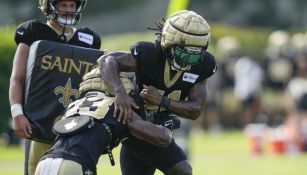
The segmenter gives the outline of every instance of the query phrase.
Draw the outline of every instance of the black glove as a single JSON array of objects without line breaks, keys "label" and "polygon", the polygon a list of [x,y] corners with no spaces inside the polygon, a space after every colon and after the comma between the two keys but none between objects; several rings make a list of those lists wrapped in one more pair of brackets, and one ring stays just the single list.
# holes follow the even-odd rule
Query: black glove
[{"label": "black glove", "polygon": [[180,128],[181,124],[181,122],[177,116],[173,114],[160,113],[156,113],[155,116],[155,122],[153,123],[164,126],[171,130],[172,132],[172,130]]}]

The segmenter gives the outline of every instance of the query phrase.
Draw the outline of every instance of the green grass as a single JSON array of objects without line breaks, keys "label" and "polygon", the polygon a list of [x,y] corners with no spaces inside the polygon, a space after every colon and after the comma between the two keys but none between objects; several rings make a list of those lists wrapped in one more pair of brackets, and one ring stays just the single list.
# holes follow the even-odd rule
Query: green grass
[{"label": "green grass", "polygon": [[[191,161],[193,168],[194,175],[307,175],[307,168],[306,164],[307,160],[307,154],[297,155],[274,155],[270,153],[268,148],[266,148],[263,154],[258,156],[252,155],[248,152],[248,140],[242,132],[234,131],[236,132],[225,132],[220,135],[211,135],[205,132],[197,130],[192,131],[191,144]],[[0,146],[0,174],[19,175],[23,173],[23,150],[18,147],[6,147]],[[116,148],[113,152],[115,157],[116,163],[115,167],[112,167],[109,162],[107,155],[103,156],[98,164],[98,174],[110,174],[115,175],[120,174],[119,162],[118,158],[119,154],[119,148]],[[157,172],[156,175],[161,175],[161,172]]]}]

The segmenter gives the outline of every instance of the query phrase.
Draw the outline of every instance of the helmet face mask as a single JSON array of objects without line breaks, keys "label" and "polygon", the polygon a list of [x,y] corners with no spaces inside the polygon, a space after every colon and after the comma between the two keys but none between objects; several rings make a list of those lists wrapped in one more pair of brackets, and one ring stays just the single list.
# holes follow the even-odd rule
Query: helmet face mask
[{"label": "helmet face mask", "polygon": [[51,19],[57,21],[59,24],[64,25],[72,26],[77,24],[80,22],[82,14],[87,2],[87,0],[66,0],[69,1],[75,1],[76,5],[76,8],[74,12],[72,12],[60,11],[59,6],[59,2],[63,1],[67,1],[65,0],[39,0],[39,7],[47,18],[47,19]]},{"label": "helmet face mask", "polygon": [[204,50],[200,47],[190,46],[185,46],[174,45],[170,46],[170,52],[173,58],[178,62],[189,65],[193,65],[197,64],[202,61],[203,57]]},{"label": "helmet face mask", "polygon": [[210,41],[210,28],[206,21],[199,15],[192,11],[183,10],[176,13],[172,15],[168,18],[164,24],[162,31],[161,40],[161,46],[165,51],[166,55],[170,62],[173,68],[180,70],[188,70],[191,66],[199,63],[203,60],[203,56],[207,48]]},{"label": "helmet face mask", "polygon": [[203,59],[203,55],[205,51],[205,49],[201,47],[189,46],[172,45],[167,49],[169,59],[171,63],[171,66],[176,69],[182,71],[188,70],[189,69],[191,65],[195,65],[202,61]]}]

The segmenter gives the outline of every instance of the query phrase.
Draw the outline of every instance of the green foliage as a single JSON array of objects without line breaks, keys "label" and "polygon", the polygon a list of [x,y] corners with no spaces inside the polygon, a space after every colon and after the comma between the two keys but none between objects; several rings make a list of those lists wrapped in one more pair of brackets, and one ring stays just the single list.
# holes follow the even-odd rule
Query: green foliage
[{"label": "green foliage", "polygon": [[12,64],[13,59],[16,47],[13,37],[14,37],[14,29],[12,28],[0,28],[0,101],[1,105],[0,112],[0,132],[6,124],[6,118],[7,120],[10,116],[10,108],[8,98],[8,96],[9,80],[11,72]]}]

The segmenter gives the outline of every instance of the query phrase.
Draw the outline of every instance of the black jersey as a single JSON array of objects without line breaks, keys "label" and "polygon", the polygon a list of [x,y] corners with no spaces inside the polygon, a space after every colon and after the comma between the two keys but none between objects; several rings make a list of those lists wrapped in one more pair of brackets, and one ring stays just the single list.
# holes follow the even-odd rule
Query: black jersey
[{"label": "black jersey", "polygon": [[[84,96],[86,97],[80,98],[81,101],[76,103],[75,102],[70,104],[70,107],[66,113],[73,114],[70,112],[74,111],[78,112],[84,110],[83,114],[92,114],[94,119],[94,123],[93,127],[83,130],[77,133],[73,134],[69,136],[58,136],[54,143],[47,153],[43,157],[42,159],[49,158],[63,158],[63,159],[75,161],[82,165],[84,171],[90,170],[94,174],[96,174],[96,165],[101,154],[107,153],[106,149],[109,143],[111,150],[115,147],[124,139],[130,136],[130,132],[127,126],[121,122],[118,122],[114,116],[113,118],[114,107],[113,100],[109,100],[115,97],[107,97],[101,98],[101,92],[90,92]],[[130,94],[131,96],[141,108],[134,111],[141,115],[144,113],[141,105],[141,101],[139,97],[134,94]],[[112,137],[110,141],[110,135],[106,128],[103,124],[107,124],[111,129]],[[77,110],[71,109],[76,107],[80,110]],[[90,112],[87,110],[94,111],[98,112]],[[100,103],[99,107],[95,106]],[[93,99],[97,99],[94,102]],[[74,115],[78,115],[75,112]]]},{"label": "black jersey", "polygon": [[[171,67],[160,44],[159,43],[139,42],[131,47],[131,52],[138,64],[138,69],[136,75],[138,86],[140,90],[143,88],[143,84],[153,86],[157,88],[161,94],[175,100],[185,100],[191,88],[197,83],[206,79],[215,73],[216,69],[216,63],[214,58],[210,53],[206,52],[202,62],[196,65],[194,65],[187,71],[182,72],[174,70]],[[156,168],[161,171],[165,171],[177,163],[187,159],[186,156],[180,147],[176,144],[174,140],[172,142],[168,147],[162,148],[152,145],[134,137],[130,137],[122,144],[121,153],[121,166],[123,174],[153,174]],[[147,106],[146,108],[150,110],[155,110],[158,108],[154,106]]]},{"label": "black jersey", "polygon": [[138,65],[138,70],[136,74],[138,86],[141,90],[144,84],[153,86],[157,88],[162,94],[160,95],[168,96],[174,100],[184,100],[188,95],[189,90],[197,83],[206,79],[215,73],[216,69],[217,69],[215,59],[209,52],[205,52],[204,57],[202,62],[196,65],[191,66],[189,70],[182,72],[174,70],[173,71],[171,67],[160,44],[159,43],[143,42],[139,42],[131,47],[131,52],[137,61]]},{"label": "black jersey", "polygon": [[90,128],[76,134],[71,135],[67,136],[58,137],[52,146],[43,157],[42,159],[49,158],[62,158],[66,160],[71,160],[77,162],[83,166],[83,170],[88,170],[95,174],[96,174],[96,165],[101,154],[106,153],[106,148],[108,144],[109,140],[109,134],[103,125],[104,124],[100,121],[95,120],[94,125]]},{"label": "black jersey", "polygon": [[36,20],[31,20],[20,24],[15,33],[15,41],[17,45],[20,43],[24,43],[28,45],[29,46],[36,41],[41,40],[45,40],[68,44],[82,47],[100,49],[101,45],[101,40],[98,34],[97,34],[88,28],[80,28],[75,31],[74,34],[71,39],[66,42],[61,39],[60,38],[58,34],[50,27],[46,24],[40,22]]}]

